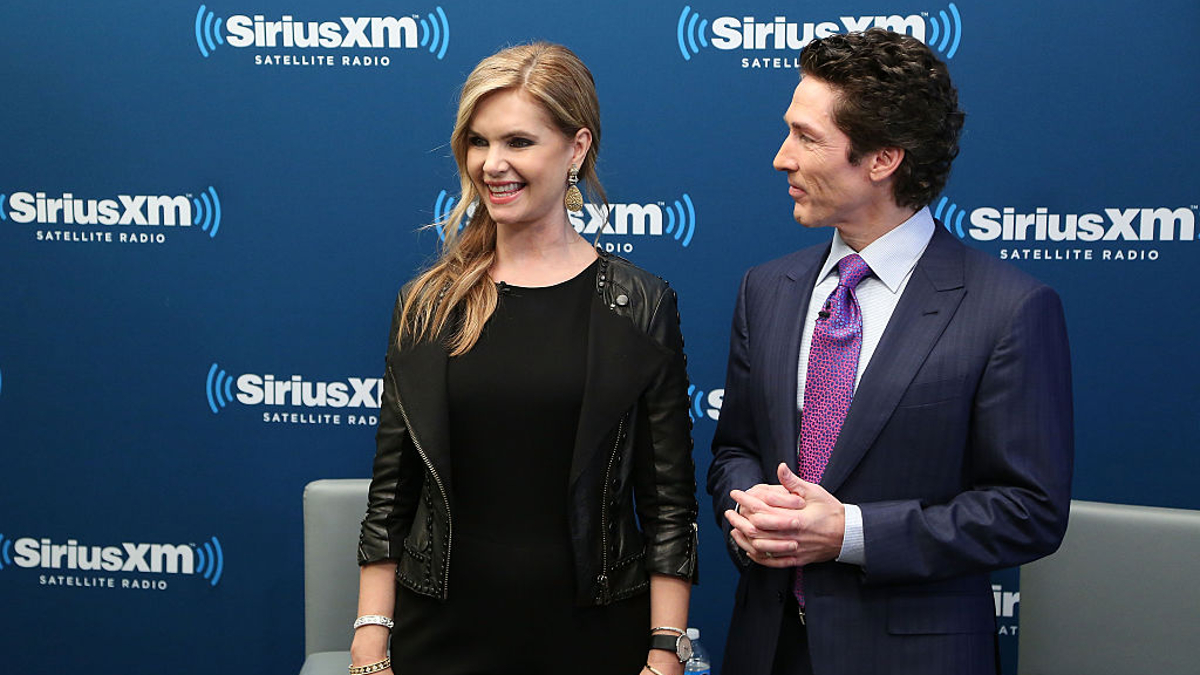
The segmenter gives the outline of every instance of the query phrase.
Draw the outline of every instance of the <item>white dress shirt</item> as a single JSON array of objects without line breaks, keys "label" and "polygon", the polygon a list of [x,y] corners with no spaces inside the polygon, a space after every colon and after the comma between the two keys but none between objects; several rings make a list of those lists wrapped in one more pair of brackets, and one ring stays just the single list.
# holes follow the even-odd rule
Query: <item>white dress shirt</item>
[{"label": "white dress shirt", "polygon": [[[855,390],[874,353],[917,263],[931,239],[936,226],[927,207],[920,210],[907,220],[858,252],[873,272],[862,280],[855,291],[862,314],[862,344],[854,384]],[[828,297],[838,285],[837,264],[842,258],[856,252],[841,239],[840,232],[835,232],[830,252],[817,277],[804,321],[798,366],[797,407],[802,410],[808,359],[816,320]],[[845,536],[838,562],[861,565],[865,562],[861,511],[856,505],[845,504]]]}]

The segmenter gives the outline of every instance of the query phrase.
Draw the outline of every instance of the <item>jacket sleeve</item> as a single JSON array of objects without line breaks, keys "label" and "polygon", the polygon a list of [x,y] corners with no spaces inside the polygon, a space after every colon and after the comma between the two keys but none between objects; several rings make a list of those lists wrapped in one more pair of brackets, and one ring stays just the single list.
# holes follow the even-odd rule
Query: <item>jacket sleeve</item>
[{"label": "jacket sleeve", "polygon": [[970,488],[944,503],[899,500],[859,504],[863,514],[866,561],[863,578],[868,583],[918,582],[1019,565],[1053,552],[1059,546],[1067,526],[1073,458],[1073,418],[1070,358],[1064,316],[1058,295],[1043,285],[1027,294],[1015,307],[1005,329],[991,350],[971,405],[970,434],[967,443]]},{"label": "jacket sleeve", "polygon": [[362,522],[357,556],[359,565],[399,558],[402,551],[402,543],[410,528],[421,486],[423,476],[420,464],[398,405],[398,394],[391,366],[392,357],[398,350],[397,339],[403,301],[402,295],[397,298],[393,314],[385,363],[386,367],[379,420],[376,437],[376,448],[366,514]]},{"label": "jacket sleeve", "polygon": [[668,287],[659,297],[648,324],[648,336],[670,351],[670,358],[655,376],[642,396],[642,409],[646,418],[642,427],[648,430],[652,462],[646,462],[636,486],[637,511],[646,541],[646,566],[647,572],[697,580],[697,512],[695,469],[693,460],[686,361],[675,292]]},{"label": "jacket sleeve", "polygon": [[719,419],[712,443],[713,457],[707,477],[707,490],[711,496],[716,521],[723,534],[727,552],[740,571],[748,568],[751,562],[742,550],[734,544],[730,536],[731,527],[724,516],[725,510],[734,509],[736,505],[729,493],[734,489],[745,490],[754,485],[768,481],[764,479],[761,454],[756,432],[758,427],[752,406],[749,321],[747,315],[747,298],[750,276],[749,271],[743,278],[737,298],[732,325],[724,396]]}]

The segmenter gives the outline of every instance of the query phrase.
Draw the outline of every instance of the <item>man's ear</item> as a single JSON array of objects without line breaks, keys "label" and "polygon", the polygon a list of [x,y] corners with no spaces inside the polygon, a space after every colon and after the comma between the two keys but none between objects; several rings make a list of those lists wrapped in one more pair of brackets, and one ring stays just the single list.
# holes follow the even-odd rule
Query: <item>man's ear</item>
[{"label": "man's ear", "polygon": [[898,168],[906,155],[904,149],[897,147],[885,147],[870,153],[870,176],[873,181],[878,182],[886,180],[892,176]]}]

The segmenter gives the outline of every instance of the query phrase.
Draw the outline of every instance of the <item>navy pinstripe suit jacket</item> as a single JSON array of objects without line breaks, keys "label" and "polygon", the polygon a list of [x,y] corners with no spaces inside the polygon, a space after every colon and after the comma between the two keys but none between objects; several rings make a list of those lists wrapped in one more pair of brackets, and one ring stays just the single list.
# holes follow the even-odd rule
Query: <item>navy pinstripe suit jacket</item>
[{"label": "navy pinstripe suit jacket", "polygon": [[[1073,456],[1073,420],[1069,349],[1061,303],[1055,291],[1007,264],[967,247],[937,226],[862,377],[821,483],[840,501],[862,507],[865,542],[865,567],[828,562],[805,567],[807,628],[816,675],[991,674],[996,672],[995,619],[989,572],[1045,556],[1059,546],[1068,517]],[[803,315],[829,245],[805,249],[751,269],[743,279],[734,315],[725,393],[707,481],[719,525],[729,534],[723,512],[734,506],[729,491],[777,481],[774,468],[782,461],[797,470],[797,364]],[[769,675],[791,572],[760,567],[730,549],[741,572],[722,673],[726,675]]]}]

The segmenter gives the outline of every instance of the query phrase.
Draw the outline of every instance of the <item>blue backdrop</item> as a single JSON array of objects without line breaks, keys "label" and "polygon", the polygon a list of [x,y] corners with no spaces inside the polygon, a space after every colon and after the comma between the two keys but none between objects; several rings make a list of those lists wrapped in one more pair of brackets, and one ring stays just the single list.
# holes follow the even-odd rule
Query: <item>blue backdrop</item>
[{"label": "blue backdrop", "polygon": [[[448,146],[458,88],[478,59],[512,43],[544,38],[570,45],[594,71],[605,112],[600,171],[615,208],[602,244],[669,279],[679,291],[692,380],[698,472],[702,484],[722,392],[728,324],[738,280],[748,266],[830,237],[795,225],[783,176],[770,168],[793,85],[798,47],[813,36],[879,24],[918,36],[947,59],[968,115],[961,156],[936,212],[958,236],[1056,286],[1064,297],[1073,345],[1078,427],[1077,498],[1197,509],[1198,367],[1193,355],[1200,314],[1187,286],[1200,254],[1196,218],[1200,189],[1194,121],[1200,105],[1200,6],[1195,0],[989,3],[972,0],[640,3],[413,1],[217,0],[211,5],[120,0],[99,3],[9,0],[0,11],[0,601],[9,619],[0,639],[5,668],[157,673],[165,659],[176,673],[297,672],[303,657],[300,493],[310,479],[369,475],[387,324],[395,291],[436,249],[437,231],[416,229],[449,209],[457,183]],[[735,580],[704,498],[701,543],[703,581],[694,594],[692,622],[719,659]],[[1019,596],[1015,572],[996,575],[997,612],[1008,673],[1014,672]],[[587,233],[603,224],[587,215],[576,226]]]}]

